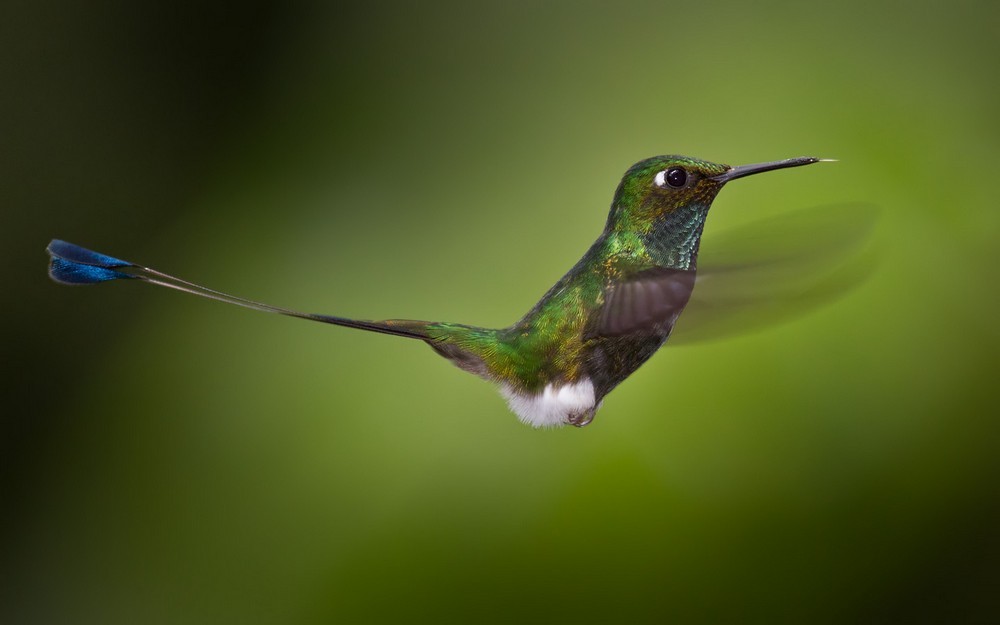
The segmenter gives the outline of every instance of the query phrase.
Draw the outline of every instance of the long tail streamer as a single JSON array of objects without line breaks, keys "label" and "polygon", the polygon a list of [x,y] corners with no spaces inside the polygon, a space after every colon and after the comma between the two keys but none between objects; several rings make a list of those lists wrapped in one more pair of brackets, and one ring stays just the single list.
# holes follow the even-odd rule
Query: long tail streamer
[{"label": "long tail streamer", "polygon": [[102,254],[65,241],[54,239],[46,249],[50,256],[49,275],[56,282],[69,285],[86,285],[121,279],[137,279],[148,283],[255,310],[392,335],[421,339],[427,339],[426,323],[405,320],[367,321],[333,316],[300,312],[273,306],[231,295],[192,283],[141,265]]}]

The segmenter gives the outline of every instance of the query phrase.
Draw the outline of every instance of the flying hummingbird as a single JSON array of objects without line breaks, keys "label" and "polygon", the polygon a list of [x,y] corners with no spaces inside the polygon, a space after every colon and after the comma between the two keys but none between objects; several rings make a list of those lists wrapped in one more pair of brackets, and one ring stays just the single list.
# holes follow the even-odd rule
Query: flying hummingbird
[{"label": "flying hummingbird", "polygon": [[708,211],[716,195],[728,181],[766,171],[812,164],[825,159],[806,157],[734,167],[683,156],[665,155],[639,161],[626,172],[615,193],[604,230],[582,258],[519,321],[507,328],[491,329],[454,323],[399,320],[368,321],[288,310],[225,294],[130,262],[100,254],[57,239],[48,245],[50,278],[63,284],[89,284],[119,279],[136,279],[248,308],[369,331],[421,340],[461,369],[495,383],[521,421],[534,427],[585,426],[592,420],[604,397],[638,368],[665,343],[694,290],[700,241]]}]

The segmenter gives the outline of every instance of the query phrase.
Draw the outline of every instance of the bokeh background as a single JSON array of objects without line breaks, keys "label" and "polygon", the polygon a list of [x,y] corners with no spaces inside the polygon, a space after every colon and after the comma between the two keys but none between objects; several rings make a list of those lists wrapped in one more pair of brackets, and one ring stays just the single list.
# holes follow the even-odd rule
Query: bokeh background
[{"label": "bokeh background", "polygon": [[[7,623],[716,622],[989,622],[1000,617],[997,234],[997,155],[1000,151],[997,12],[988,2],[591,2],[511,3],[147,2],[5,2],[0,21],[0,236],[4,386],[0,621]],[[845,299],[782,325],[733,339],[665,349],[607,399],[594,424],[583,430],[536,431],[519,424],[493,389],[412,342],[255,313],[132,283],[68,290],[46,280],[44,247],[51,237],[63,238],[244,296],[294,308],[367,318],[408,317],[500,326],[516,320],[580,255],[601,229],[617,179],[633,161],[665,152],[737,164],[815,153],[842,162],[752,178],[727,188],[714,206],[705,241],[727,226],[808,205],[865,200],[882,208],[872,241],[882,252],[877,270]]]}]

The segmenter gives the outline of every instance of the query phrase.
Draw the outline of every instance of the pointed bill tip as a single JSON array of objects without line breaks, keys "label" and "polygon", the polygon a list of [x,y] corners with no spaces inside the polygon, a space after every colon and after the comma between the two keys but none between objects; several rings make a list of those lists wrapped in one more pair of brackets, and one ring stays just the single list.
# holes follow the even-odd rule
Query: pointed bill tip
[{"label": "pointed bill tip", "polygon": [[724,183],[735,179],[768,171],[779,169],[802,166],[820,162],[826,159],[815,157],[798,157],[778,161],[759,163],[755,164],[732,167],[722,174],[714,177],[713,180]]}]

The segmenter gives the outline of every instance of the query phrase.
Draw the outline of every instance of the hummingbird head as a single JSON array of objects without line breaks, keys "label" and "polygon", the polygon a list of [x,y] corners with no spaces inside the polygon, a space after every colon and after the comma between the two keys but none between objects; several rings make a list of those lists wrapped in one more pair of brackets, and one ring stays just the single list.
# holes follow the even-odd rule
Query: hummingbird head
[{"label": "hummingbird head", "polygon": [[815,163],[822,159],[811,157],[803,157],[736,167],[678,155],[664,155],[646,159],[635,164],[626,173],[617,189],[608,220],[609,229],[630,231],[639,234],[647,233],[653,228],[674,221],[681,225],[695,221],[702,221],[717,193],[730,180],[766,171]]}]

